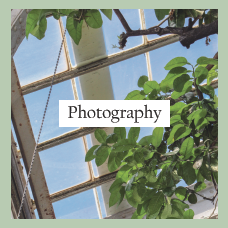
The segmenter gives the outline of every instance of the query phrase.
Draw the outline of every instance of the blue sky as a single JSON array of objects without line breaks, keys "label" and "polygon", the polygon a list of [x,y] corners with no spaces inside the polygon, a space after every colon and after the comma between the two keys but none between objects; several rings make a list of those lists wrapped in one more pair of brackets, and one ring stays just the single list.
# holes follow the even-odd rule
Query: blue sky
[{"label": "blue sky", "polygon": [[[30,35],[27,41],[25,38],[14,57],[21,86],[43,78],[53,74],[54,69],[57,58],[61,40],[58,23],[52,18],[48,18],[48,27],[44,39],[40,40]],[[50,193],[52,193],[88,180],[89,176],[87,165],[84,161],[85,154],[81,138],[69,142],[44,151],[40,152],[41,161]],[[218,49],[218,40],[217,35],[213,35],[209,46],[205,46],[205,39],[195,42],[188,50],[178,42],[158,49],[150,52],[150,57],[153,79],[159,82],[166,77],[167,71],[163,68],[171,59],[178,56],[185,56],[189,62],[195,65],[196,61],[200,56],[213,57]],[[138,89],[137,84],[138,78],[142,75],[147,75],[146,59],[144,54],[126,60],[109,66],[114,94],[115,100],[123,100],[130,91]],[[57,218],[93,218],[98,219],[98,215],[94,198],[93,189],[57,202],[53,204],[55,212]],[[54,85],[41,138],[41,142],[77,128],[58,128],[58,100],[65,100],[74,99],[70,80]],[[24,96],[31,123],[35,138],[37,137],[49,89],[49,87]],[[118,45],[118,40],[117,36],[125,31],[114,13],[113,18],[110,22],[103,14],[103,29],[107,53],[109,55],[118,52],[122,51],[111,46]],[[132,29],[140,29],[139,15],[138,10],[134,9],[132,10],[121,10]],[[146,24],[147,28],[159,24],[153,12],[154,10],[145,10]],[[125,50],[136,46],[142,44],[142,37],[129,37]],[[64,55],[62,53],[57,73],[67,69]],[[67,33],[67,41],[69,48],[72,65],[76,65],[73,55],[70,38]],[[153,128],[141,128],[140,139],[144,136],[152,133]],[[102,209],[103,218],[105,216],[104,205],[100,187],[97,188]],[[78,78],[76,78],[76,84],[80,100],[82,98]],[[96,165],[93,161],[94,174],[97,175]],[[87,136],[88,145],[91,147],[91,141],[89,136]],[[148,39],[153,39],[159,36],[148,36]]]}]

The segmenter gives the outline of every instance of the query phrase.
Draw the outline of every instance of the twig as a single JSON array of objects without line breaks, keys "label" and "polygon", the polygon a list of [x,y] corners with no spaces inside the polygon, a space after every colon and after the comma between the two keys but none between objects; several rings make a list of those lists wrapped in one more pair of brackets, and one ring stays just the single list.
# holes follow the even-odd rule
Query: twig
[{"label": "twig", "polygon": [[202,197],[203,199],[208,200],[212,202],[214,202],[215,199],[218,194],[216,191],[216,194],[212,197],[214,198],[209,198],[205,197],[202,195],[191,189],[187,188],[186,188],[189,192],[193,193]]},{"label": "twig", "polygon": [[157,27],[161,26],[164,22],[170,18],[170,15],[167,17],[161,22],[157,25]]},{"label": "twig", "polygon": [[115,13],[119,19],[123,26],[126,31],[127,32],[131,32],[132,31],[127,22],[123,16],[119,9],[113,9]]},{"label": "twig", "polygon": [[210,219],[213,215],[216,209],[218,201],[218,197],[215,204],[215,207],[212,213],[209,218]]}]

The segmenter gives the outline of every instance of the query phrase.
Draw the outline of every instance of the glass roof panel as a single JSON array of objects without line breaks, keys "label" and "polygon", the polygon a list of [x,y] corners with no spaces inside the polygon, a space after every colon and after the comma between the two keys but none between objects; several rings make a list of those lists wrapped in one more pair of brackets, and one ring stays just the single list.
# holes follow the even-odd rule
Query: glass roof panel
[{"label": "glass roof panel", "polygon": [[[113,45],[119,46],[118,41],[118,37],[121,33],[125,32],[125,30],[115,13],[113,10],[112,18],[111,22],[107,17],[102,14],[103,24],[102,29],[103,27],[104,36],[106,47],[107,54],[110,55],[116,53],[121,52],[121,50],[117,48],[113,48]],[[120,9],[121,12],[125,18],[132,30],[136,30],[140,29],[140,22],[139,13],[138,9]],[[131,37],[127,40],[127,44],[124,50],[126,50],[142,44],[142,37],[138,36],[140,37],[135,37],[131,38]]]},{"label": "glass roof panel", "polygon": [[53,203],[53,205],[55,213],[57,219],[99,219],[94,196],[93,191],[93,189],[86,191],[78,194],[59,201]]},{"label": "glass roof panel", "polygon": [[[74,99],[73,94],[72,88],[70,79],[58,84],[54,85],[52,91],[44,123],[43,128],[40,139],[40,142],[47,140],[60,135],[69,131],[76,129],[72,127],[59,127],[59,100],[70,100]],[[37,138],[41,122],[45,106],[48,94],[50,87],[28,94],[24,96],[30,120],[35,138]]]},{"label": "glass roof panel", "polygon": [[50,194],[61,190],[81,183],[89,180],[89,173],[87,163],[83,160],[85,160],[84,146],[81,138],[79,138],[74,140],[54,147],[46,150],[39,153],[41,160],[48,187]]},{"label": "glass roof panel", "polygon": [[96,188],[97,190],[99,201],[102,215],[103,219],[104,218],[107,216],[105,208],[104,201],[101,189],[100,185],[99,187]]},{"label": "glass roof panel", "polygon": [[114,64],[110,66],[109,65],[110,70],[111,78],[114,94],[115,101],[116,100],[124,100],[129,92],[133,91],[134,90],[141,90],[137,85],[138,80],[140,76],[144,75],[148,76],[146,62],[146,58],[144,54],[137,56],[126,60],[119,63]]},{"label": "glass roof panel", "polygon": [[[58,21],[52,17],[48,17],[47,20],[47,28],[45,36],[42,40],[38,40],[37,38],[30,34],[27,41],[25,37],[18,49],[14,57],[14,59],[21,85],[25,85],[34,81],[39,80],[48,76],[53,75],[58,55],[61,43],[61,38],[60,29]],[[57,73],[67,70],[67,66],[64,51],[62,50],[57,71]]]}]

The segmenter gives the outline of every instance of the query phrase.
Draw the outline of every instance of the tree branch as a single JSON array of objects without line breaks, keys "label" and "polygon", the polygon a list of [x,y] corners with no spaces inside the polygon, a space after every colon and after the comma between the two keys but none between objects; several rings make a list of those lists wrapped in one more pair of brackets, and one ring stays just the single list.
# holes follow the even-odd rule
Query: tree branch
[{"label": "tree branch", "polygon": [[[148,29],[142,30],[131,30],[125,19],[119,10],[115,9],[114,11],[118,17],[123,26],[126,31],[126,33],[122,33],[120,36],[120,42],[119,40],[120,49],[122,49],[125,47],[127,40],[128,37],[137,36],[156,34],[160,36],[170,34],[176,34],[180,35],[180,36],[179,40],[182,45],[188,48],[197,40],[201,39],[210,35],[218,33],[218,20],[212,22],[212,23],[205,25],[203,25],[197,28],[191,29],[189,26],[181,28],[172,27],[160,28],[159,26],[155,26]],[[191,21],[190,25],[192,26],[198,19],[199,18],[195,18],[193,22]]]},{"label": "tree branch", "polygon": [[217,34],[218,32],[218,20],[217,20],[207,25],[203,25],[184,34],[180,36],[179,40],[182,45],[188,48],[189,48],[191,44],[192,44],[196,41],[203,38],[213,34]]}]

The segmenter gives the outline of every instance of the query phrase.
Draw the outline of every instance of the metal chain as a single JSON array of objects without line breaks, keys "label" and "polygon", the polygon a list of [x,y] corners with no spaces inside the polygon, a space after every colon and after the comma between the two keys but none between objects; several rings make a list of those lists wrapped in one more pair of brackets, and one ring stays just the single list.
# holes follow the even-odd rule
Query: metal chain
[{"label": "metal chain", "polygon": [[58,56],[54,72],[52,79],[50,88],[48,96],[46,103],[45,109],[43,115],[41,124],[39,132],[35,146],[33,154],[32,159],[30,166],[29,172],[28,174],[26,183],[22,198],[21,203],[18,214],[17,219],[19,219],[22,209],[25,198],[25,196],[28,186],[29,181],[31,174],[32,169],[35,157],[38,143],[39,143],[40,136],[42,131],[43,125],[45,119],[47,108],[49,103],[50,97],[52,90],[54,79],[54,78],[56,74],[57,69],[60,57],[61,52],[65,37],[66,31],[66,29],[65,29],[62,40]]}]

